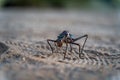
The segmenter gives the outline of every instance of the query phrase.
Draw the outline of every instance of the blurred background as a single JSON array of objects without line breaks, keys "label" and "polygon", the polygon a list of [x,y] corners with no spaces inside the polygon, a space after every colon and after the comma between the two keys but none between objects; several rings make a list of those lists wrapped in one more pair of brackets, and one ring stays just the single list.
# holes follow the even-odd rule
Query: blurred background
[{"label": "blurred background", "polygon": [[109,7],[114,8],[118,7],[120,4],[120,0],[0,0],[0,6],[3,7],[29,7],[44,8],[58,8],[62,9],[75,8],[99,8],[97,9],[102,8]]},{"label": "blurred background", "polygon": [[[62,31],[66,29],[67,30],[68,30],[72,33],[78,35],[82,34],[97,35],[99,36],[104,35],[104,36],[108,35],[116,36],[120,36],[120,23],[119,25],[120,19],[120,0],[0,0],[0,31],[1,33],[5,33],[3,36],[2,34],[0,35],[7,39],[12,38],[17,38],[19,34],[19,38],[22,37],[26,38],[26,37],[30,39],[34,39],[38,40],[43,38],[44,39],[53,37],[54,38]],[[49,36],[48,34],[49,31]],[[35,37],[37,38],[32,38]]]},{"label": "blurred background", "polygon": [[[81,33],[89,33],[89,31],[95,33],[100,33],[100,34],[104,32],[105,34],[106,30],[109,30],[108,34],[113,34],[114,32],[116,36],[117,35],[119,34],[119,29],[120,13],[119,9],[120,5],[120,0],[0,0],[0,26],[2,31],[6,29],[10,33],[17,30],[19,30],[23,29],[18,27],[30,27],[29,29],[32,29],[33,32],[37,32],[38,29],[44,28],[43,30],[44,30],[48,27],[54,28],[55,29],[59,29],[55,27],[57,26],[62,30],[63,28],[64,25],[64,29],[67,29],[71,31],[74,29],[76,29],[79,33],[81,29]],[[97,28],[96,32],[91,30],[95,28]],[[16,27],[18,28],[14,28],[14,31],[12,27]],[[36,26],[38,28],[35,30],[34,30]],[[84,26],[85,27],[80,27],[80,26]],[[57,24],[54,23],[58,22],[57,23]],[[34,28],[34,29],[31,28],[35,27]],[[13,30],[13,31],[9,31],[12,30]],[[96,27],[95,25],[96,23]],[[77,28],[76,26],[77,24]],[[59,27],[63,27],[61,28]],[[82,25],[83,24],[85,25]],[[95,27],[92,27],[93,26]],[[101,31],[103,32],[100,32]]]}]

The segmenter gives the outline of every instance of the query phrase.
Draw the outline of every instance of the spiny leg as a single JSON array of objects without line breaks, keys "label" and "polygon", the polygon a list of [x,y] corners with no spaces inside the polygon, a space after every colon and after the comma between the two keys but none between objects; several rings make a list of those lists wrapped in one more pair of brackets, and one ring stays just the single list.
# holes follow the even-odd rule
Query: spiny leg
[{"label": "spiny leg", "polygon": [[53,49],[50,43],[50,40],[52,42],[56,42],[56,40],[47,39],[47,41],[52,51],[53,54]]},{"label": "spiny leg", "polygon": [[85,46],[86,41],[88,37],[88,35],[84,35],[75,39],[73,39],[73,43],[74,42],[85,37],[85,40],[82,46],[80,54],[81,53],[82,54],[84,46]]}]

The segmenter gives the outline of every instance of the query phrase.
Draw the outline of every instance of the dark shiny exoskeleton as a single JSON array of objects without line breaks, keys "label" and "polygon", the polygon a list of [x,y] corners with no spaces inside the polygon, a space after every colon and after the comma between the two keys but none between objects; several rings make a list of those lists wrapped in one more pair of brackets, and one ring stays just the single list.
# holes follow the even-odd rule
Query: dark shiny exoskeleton
[{"label": "dark shiny exoskeleton", "polygon": [[[59,35],[56,40],[47,39],[47,41],[52,51],[53,54],[53,49],[50,43],[50,41],[55,43],[56,45],[57,43],[56,47],[62,47],[63,43],[67,44],[66,45],[66,49],[64,55],[64,60],[67,52],[68,44],[70,44],[70,50],[72,53],[72,45],[71,44],[77,45],[79,48],[79,56],[81,59],[81,55],[83,51],[84,46],[88,37],[88,35],[84,35],[77,38],[74,38],[72,34],[71,34],[67,31],[66,30],[64,31],[60,34]],[[74,42],[82,38],[84,38],[85,36],[85,40],[82,47],[81,48],[80,44]]]}]

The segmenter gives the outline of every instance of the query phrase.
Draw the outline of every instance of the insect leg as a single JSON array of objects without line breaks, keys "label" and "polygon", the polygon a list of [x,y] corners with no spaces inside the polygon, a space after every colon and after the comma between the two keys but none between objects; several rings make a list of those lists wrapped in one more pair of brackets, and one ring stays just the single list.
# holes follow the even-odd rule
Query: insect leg
[{"label": "insect leg", "polygon": [[67,52],[68,47],[68,43],[66,43],[66,47],[64,55],[64,60]]},{"label": "insect leg", "polygon": [[47,39],[47,43],[48,43],[52,51],[53,54],[53,49],[50,43],[51,42],[56,42],[56,40]]},{"label": "insect leg", "polygon": [[81,49],[80,44],[76,43],[70,43],[76,45],[79,47],[79,58],[81,58],[80,47]]},{"label": "insect leg", "polygon": [[72,44],[70,42],[70,51],[71,53],[73,49],[72,48]]},{"label": "insect leg", "polygon": [[88,37],[88,35],[84,35],[75,39],[73,39],[73,43],[74,42],[85,37],[85,40],[82,46],[80,54],[81,53],[83,52],[83,49],[85,45],[86,41]]},{"label": "insect leg", "polygon": [[57,47],[56,42],[54,42],[55,47],[56,47],[58,53],[58,45]]}]

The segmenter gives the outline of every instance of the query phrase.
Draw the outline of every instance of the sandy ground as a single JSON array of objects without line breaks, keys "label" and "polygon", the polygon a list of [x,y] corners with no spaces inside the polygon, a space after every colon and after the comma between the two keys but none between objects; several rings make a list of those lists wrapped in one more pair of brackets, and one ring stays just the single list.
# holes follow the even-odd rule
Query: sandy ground
[{"label": "sandy ground", "polygon": [[[97,12],[83,11],[61,11],[41,10],[43,11],[35,10],[1,10],[0,13],[0,80],[120,80],[119,74],[120,66],[120,34],[119,30],[120,28],[116,25],[115,20],[116,16],[115,13],[111,13],[105,12],[101,13]],[[87,33],[89,37],[85,46],[84,55],[81,59],[78,56],[78,50],[76,46],[72,46],[75,48],[74,49],[71,53],[68,48],[68,50],[67,55],[65,59],[63,59],[63,52],[65,47],[64,47],[57,52],[56,51],[56,49],[53,44],[51,45],[55,48],[54,50],[55,52],[52,54],[48,44],[47,44],[46,40],[49,39],[56,39],[59,33],[60,33],[64,30],[68,30],[71,32],[70,33],[74,34],[74,37],[78,37],[83,35]],[[82,45],[84,39],[76,42],[81,44]]]}]

